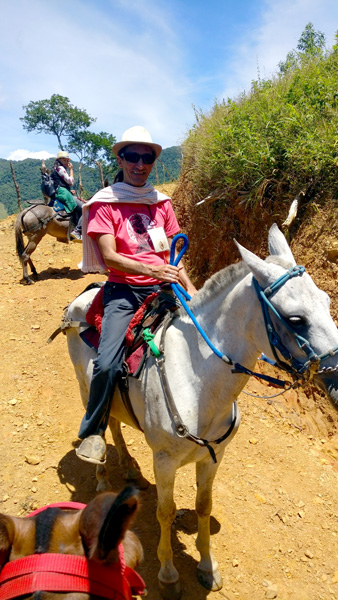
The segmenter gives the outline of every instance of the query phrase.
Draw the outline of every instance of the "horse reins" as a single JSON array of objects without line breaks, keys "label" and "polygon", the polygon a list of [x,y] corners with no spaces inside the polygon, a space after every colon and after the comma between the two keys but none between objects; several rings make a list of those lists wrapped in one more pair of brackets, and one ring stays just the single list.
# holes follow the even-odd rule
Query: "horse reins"
[{"label": "horse reins", "polygon": [[[70,593],[85,593],[102,597],[108,600],[131,600],[134,595],[143,595],[145,588],[145,583],[139,574],[125,564],[123,547],[121,543],[118,548],[119,556],[119,562],[105,565],[78,555],[46,553],[26,556],[5,564],[0,574],[0,600],[10,600],[22,595],[29,594],[39,591],[44,591]],[[39,509],[27,516],[31,517],[48,508],[79,509],[85,508],[86,504],[71,502],[53,504]]]},{"label": "horse reins", "polygon": [[[274,365],[292,376],[296,383],[308,383],[318,371],[321,362],[338,353],[338,346],[318,356],[311,347],[308,341],[297,333],[278,312],[268,298],[285,284],[291,278],[302,275],[305,271],[305,266],[294,266],[265,289],[260,286],[255,278],[253,278],[254,287],[262,308],[264,322],[269,341],[275,360]],[[235,427],[237,416],[237,402],[233,402],[231,423],[225,434],[216,440],[211,442],[190,433],[187,427],[182,421],[173,398],[168,381],[165,368],[164,343],[166,331],[173,319],[173,315],[167,315],[163,325],[159,348],[160,356],[155,356],[163,391],[172,417],[175,425],[176,434],[208,449],[212,459],[216,463],[217,459],[211,443],[218,444],[225,440],[231,433]],[[191,297],[179,284],[171,283],[172,289],[203,338],[214,353],[227,364],[234,367],[230,372],[245,374],[256,377],[285,389],[290,383],[270,376],[255,372],[236,362],[215,347],[202,328],[187,304]],[[293,336],[299,348],[309,357],[305,363],[301,363],[295,359],[284,345],[275,329],[270,314],[270,310]],[[172,241],[170,255],[170,264],[177,266],[188,247],[188,237],[184,234],[177,234]],[[175,247],[178,239],[183,239],[183,247],[175,259]],[[279,358],[277,351],[279,351],[289,364]]]},{"label": "horse reins", "polygon": [[168,381],[165,366],[165,338],[166,332],[174,317],[172,314],[167,314],[164,320],[162,330],[159,348],[160,356],[155,356],[155,361],[158,368],[161,383],[163,391],[169,410],[174,422],[176,434],[180,437],[191,441],[199,445],[207,448],[214,463],[217,463],[216,455],[214,450],[210,444],[219,444],[229,437],[235,426],[238,414],[237,405],[236,400],[233,404],[232,409],[231,422],[225,434],[215,440],[211,441],[201,438],[190,433],[188,428],[183,422],[180,416],[173,397]]},{"label": "horse reins", "polygon": [[[318,371],[320,363],[337,354],[338,346],[329,350],[325,353],[317,355],[310,345],[309,341],[299,335],[295,329],[287,323],[270,301],[269,297],[284,285],[291,278],[303,275],[306,270],[304,266],[295,265],[274,281],[271,285],[263,289],[253,276],[253,282],[256,293],[262,308],[264,322],[268,338],[275,360],[275,366],[288,373],[298,382],[307,383],[311,380],[314,374],[323,371]],[[200,333],[214,353],[229,365],[234,366],[233,373],[242,373],[255,376],[284,388],[289,383],[278,379],[254,372],[239,363],[233,361],[214,346],[200,326],[185,300],[183,294],[189,301],[190,297],[180,285],[175,283],[171,284],[173,290]],[[305,363],[301,363],[294,358],[281,340],[275,329],[271,318],[270,311],[273,313],[294,338],[298,346],[308,358]],[[188,247],[188,238],[183,234],[179,234],[173,238],[169,263],[177,265]],[[175,260],[175,245],[179,238],[183,238],[184,244],[182,249]],[[290,364],[285,363],[279,357],[276,351],[277,349]]]}]

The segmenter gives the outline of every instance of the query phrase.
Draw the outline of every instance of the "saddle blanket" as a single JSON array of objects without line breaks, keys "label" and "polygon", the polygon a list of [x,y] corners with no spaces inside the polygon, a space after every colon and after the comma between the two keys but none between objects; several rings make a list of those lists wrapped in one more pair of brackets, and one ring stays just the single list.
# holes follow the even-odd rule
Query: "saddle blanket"
[{"label": "saddle blanket", "polygon": [[[126,345],[124,361],[127,369],[127,374],[138,377],[142,369],[148,348],[148,344],[144,341],[143,334],[144,329],[148,328],[153,333],[158,329],[165,315],[168,310],[173,311],[177,310],[178,306],[174,297],[170,291],[163,290],[160,292],[151,294],[142,304],[130,322],[126,335],[125,342]],[[103,287],[101,287],[86,314],[86,320],[89,325],[88,329],[79,334],[85,343],[96,351],[97,351],[99,344],[103,312]]]}]

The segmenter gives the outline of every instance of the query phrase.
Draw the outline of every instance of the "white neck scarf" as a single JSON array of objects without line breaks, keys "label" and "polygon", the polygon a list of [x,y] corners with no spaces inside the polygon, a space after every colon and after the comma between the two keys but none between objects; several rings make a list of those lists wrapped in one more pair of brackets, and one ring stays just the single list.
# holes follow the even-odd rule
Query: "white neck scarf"
[{"label": "white neck scarf", "polygon": [[90,206],[96,202],[117,203],[128,203],[152,205],[170,199],[168,196],[158,191],[149,182],[141,187],[135,187],[123,182],[120,182],[99,190],[89,201],[83,204],[82,212],[83,216],[82,223],[82,234],[83,256],[81,270],[86,273],[107,272],[107,267],[105,264],[97,243],[94,239],[87,235],[88,219]]}]

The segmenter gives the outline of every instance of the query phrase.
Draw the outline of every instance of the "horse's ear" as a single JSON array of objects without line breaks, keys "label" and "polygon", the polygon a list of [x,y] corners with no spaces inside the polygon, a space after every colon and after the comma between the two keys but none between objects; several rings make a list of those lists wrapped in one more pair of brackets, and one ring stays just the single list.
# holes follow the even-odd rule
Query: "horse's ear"
[{"label": "horse's ear", "polygon": [[276,224],[273,224],[269,231],[268,237],[268,241],[269,251],[271,255],[276,255],[281,257],[291,263],[291,266],[295,266],[296,263],[290,248],[287,242],[285,237]]},{"label": "horse's ear", "polygon": [[128,486],[117,496],[111,493],[105,493],[98,496],[83,510],[80,521],[80,533],[88,558],[100,560],[114,559],[114,555],[126,532],[134,516],[138,506],[138,497],[137,490],[130,486]]},{"label": "horse's ear", "polygon": [[247,265],[260,285],[263,287],[267,286],[269,282],[269,265],[263,260],[258,257],[250,251],[245,248],[235,240],[234,240],[243,260]]},{"label": "horse's ear", "polygon": [[14,523],[12,518],[4,514],[0,514],[0,568],[6,563],[9,557],[14,538],[15,528]]}]

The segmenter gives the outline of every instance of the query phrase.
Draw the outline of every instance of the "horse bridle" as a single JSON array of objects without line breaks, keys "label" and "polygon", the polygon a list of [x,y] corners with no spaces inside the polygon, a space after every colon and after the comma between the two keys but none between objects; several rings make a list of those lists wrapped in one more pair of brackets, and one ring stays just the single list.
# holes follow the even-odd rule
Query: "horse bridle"
[{"label": "horse bridle", "polygon": [[[317,355],[310,345],[309,341],[302,337],[297,332],[280,314],[270,301],[269,297],[282,287],[289,279],[302,275],[306,271],[305,267],[296,265],[292,267],[265,289],[261,287],[257,280],[253,276],[253,283],[262,309],[265,327],[272,352],[275,359],[275,365],[292,376],[294,380],[300,383],[308,383],[316,373],[337,370],[330,368],[319,371],[320,364],[338,353],[338,346],[329,350],[321,355]],[[178,284],[170,284],[173,290],[203,338],[216,355],[229,365],[234,366],[231,372],[252,375],[285,388],[289,383],[269,376],[254,372],[239,363],[235,362],[225,354],[215,347],[202,329],[187,304],[185,297],[188,301],[191,296]],[[307,356],[307,360],[303,363],[296,360],[282,342],[273,324],[270,312],[271,311],[294,338],[298,346]],[[186,235],[179,234],[173,238],[171,247],[170,260],[171,264],[177,265],[186,251],[189,243]],[[175,247],[178,239],[183,239],[183,247],[175,259]],[[277,350],[289,363],[285,362],[277,355]]]},{"label": "horse bridle", "polygon": [[[5,564],[0,574],[0,600],[10,600],[20,596],[27,595],[39,591],[61,592],[65,593],[80,592],[97,596],[111,600],[132,600],[133,595],[143,595],[145,588],[145,583],[138,573],[125,564],[123,547],[121,543],[118,548],[119,556],[119,562],[105,565],[78,555],[47,553],[30,555],[12,561]],[[40,508],[27,516],[31,517],[48,508],[77,509],[86,508],[85,504],[74,502],[61,502]]]},{"label": "horse bridle", "polygon": [[[300,335],[296,331],[275,308],[269,299],[272,295],[282,287],[289,279],[300,276],[306,271],[305,267],[296,265],[291,268],[285,273],[277,279],[267,288],[263,289],[255,278],[253,278],[254,287],[261,305],[265,326],[270,346],[275,360],[276,366],[290,374],[294,378],[303,382],[309,382],[315,373],[319,373],[319,366],[324,361],[338,353],[338,347],[333,348],[324,353],[317,355],[311,346],[308,340]],[[294,358],[290,352],[283,343],[274,326],[271,314],[275,315],[282,324],[293,337],[301,351],[307,356],[307,360],[303,363]],[[277,352],[280,353],[287,362],[281,359]]]}]

